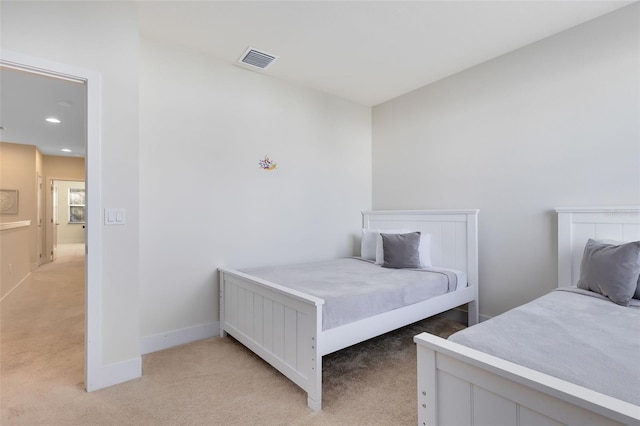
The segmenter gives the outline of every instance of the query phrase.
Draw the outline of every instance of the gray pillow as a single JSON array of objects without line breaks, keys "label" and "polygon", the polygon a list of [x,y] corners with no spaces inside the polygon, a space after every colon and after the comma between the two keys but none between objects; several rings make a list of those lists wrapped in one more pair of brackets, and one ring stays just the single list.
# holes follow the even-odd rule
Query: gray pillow
[{"label": "gray pillow", "polygon": [[609,244],[591,239],[589,239],[585,247],[580,270],[580,278],[577,284],[579,288],[597,292],[607,297],[614,302],[627,307],[630,300],[636,292],[640,273],[640,241],[632,242],[619,245]]},{"label": "gray pillow", "polygon": [[420,232],[413,232],[404,234],[389,234],[381,233],[382,241],[382,245],[384,256],[384,262],[382,266],[386,268],[421,268],[419,251],[420,241]]}]

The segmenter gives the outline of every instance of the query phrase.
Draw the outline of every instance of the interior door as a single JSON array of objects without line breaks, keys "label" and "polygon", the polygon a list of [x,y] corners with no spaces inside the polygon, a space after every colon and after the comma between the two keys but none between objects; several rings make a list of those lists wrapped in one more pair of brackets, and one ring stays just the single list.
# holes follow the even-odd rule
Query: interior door
[{"label": "interior door", "polygon": [[38,182],[37,193],[37,251],[38,257],[37,261],[39,266],[45,262],[46,256],[43,260],[43,252],[44,230],[42,217],[43,201],[42,203],[43,193],[43,180],[42,176],[38,172],[37,178]]},{"label": "interior door", "polygon": [[58,188],[56,183],[53,179],[51,182],[52,200],[52,205],[53,207],[51,225],[52,223],[52,240],[51,261],[55,261],[57,257],[57,229],[59,224],[58,215]]}]

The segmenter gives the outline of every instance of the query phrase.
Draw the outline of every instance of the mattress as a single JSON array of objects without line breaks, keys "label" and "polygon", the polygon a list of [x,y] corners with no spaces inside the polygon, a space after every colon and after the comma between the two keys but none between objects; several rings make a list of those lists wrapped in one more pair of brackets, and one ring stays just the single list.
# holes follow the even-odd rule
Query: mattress
[{"label": "mattress", "polygon": [[640,406],[640,364],[637,359],[640,352],[640,308],[620,306],[594,293],[571,288],[557,290],[503,314],[449,336],[449,340],[599,392]]},{"label": "mattress", "polygon": [[343,258],[326,261],[284,266],[243,269],[242,272],[321,298],[325,301],[323,306],[322,327],[326,330],[365,318],[426,300],[466,286],[466,275],[460,271],[442,268],[414,269],[391,269],[382,267],[362,258]]}]

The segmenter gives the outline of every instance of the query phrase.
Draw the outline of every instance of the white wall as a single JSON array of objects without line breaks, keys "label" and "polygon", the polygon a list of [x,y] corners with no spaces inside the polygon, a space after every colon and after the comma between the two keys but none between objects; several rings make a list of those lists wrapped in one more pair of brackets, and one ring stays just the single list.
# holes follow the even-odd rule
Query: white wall
[{"label": "white wall", "polygon": [[139,344],[138,227],[138,47],[137,6],[130,2],[16,2],[2,1],[1,6],[1,47],[14,52],[101,73],[101,114],[100,127],[101,149],[101,205],[108,207],[121,207],[127,210],[127,226],[104,227],[100,222],[102,240],[99,283],[101,300],[100,312],[101,338],[100,366],[119,366],[127,363],[135,365],[140,358]]},{"label": "white wall", "polygon": [[33,146],[0,142],[0,189],[18,190],[18,213],[7,213],[0,215],[0,223],[31,221],[29,226],[10,229],[0,230],[0,300],[6,296],[22,282],[33,270],[33,265],[38,263],[38,253],[36,249],[37,231],[37,182],[36,177],[39,172],[37,164],[38,150]]},{"label": "white wall", "polygon": [[480,312],[492,316],[530,300],[552,289],[557,281],[556,217],[551,209],[560,206],[613,205],[640,204],[640,123],[639,8],[638,3],[465,71],[378,106],[373,109],[373,207],[377,209],[392,208],[480,208]]},{"label": "white wall", "polygon": [[[361,210],[371,207],[371,109],[264,75],[221,63],[200,55],[172,49],[143,39],[141,43],[140,98],[140,241],[141,329],[143,353],[217,333],[219,319],[217,267],[224,266],[239,268],[270,264],[299,262],[354,254],[354,241],[361,227]],[[266,154],[278,164],[275,171],[262,171],[257,164]]]}]

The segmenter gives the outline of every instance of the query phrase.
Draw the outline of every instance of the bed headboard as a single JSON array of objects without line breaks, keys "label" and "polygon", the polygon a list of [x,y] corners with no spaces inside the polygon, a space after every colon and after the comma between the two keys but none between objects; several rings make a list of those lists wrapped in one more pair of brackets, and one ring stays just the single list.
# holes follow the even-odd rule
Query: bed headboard
[{"label": "bed headboard", "polygon": [[622,241],[635,241],[640,240],[640,206],[633,206],[629,207],[597,207],[575,208],[556,208],[558,219],[558,287],[576,286],[580,273],[580,264],[586,242],[589,238]]},{"label": "bed headboard", "polygon": [[409,229],[431,234],[431,258],[434,266],[446,267],[465,271],[470,285],[478,283],[478,210],[429,210],[363,211],[363,228],[383,229]]}]

